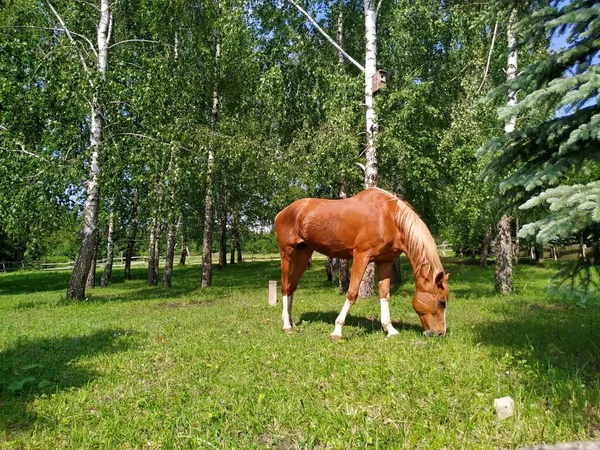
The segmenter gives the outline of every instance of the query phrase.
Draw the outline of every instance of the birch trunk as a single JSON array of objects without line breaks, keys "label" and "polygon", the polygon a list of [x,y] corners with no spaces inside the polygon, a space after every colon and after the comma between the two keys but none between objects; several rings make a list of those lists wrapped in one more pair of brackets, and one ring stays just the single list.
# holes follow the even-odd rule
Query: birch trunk
[{"label": "birch trunk", "polygon": [[134,192],[133,207],[129,232],[125,254],[124,280],[131,280],[131,263],[134,253],[137,234],[138,228],[138,208],[139,210],[137,192]]},{"label": "birch trunk", "polygon": [[102,114],[95,97],[92,102],[91,115],[91,134],[90,138],[92,151],[90,163],[90,171],[87,186],[86,198],[83,215],[84,219],[84,224],[80,232],[81,238],[81,244],[80,251],[76,260],[70,280],[67,292],[67,298],[70,300],[81,300],[85,299],[85,289],[90,269],[94,263],[96,250],[98,231],[97,227],[98,217],[99,183],[100,169],[98,162],[99,152],[102,136]]},{"label": "birch trunk", "polygon": [[167,246],[165,256],[165,264],[162,283],[163,287],[171,287],[172,283],[172,277],[174,258],[176,237],[177,229],[180,224],[175,224],[170,220],[167,229]]},{"label": "birch trunk", "polygon": [[85,284],[86,288],[94,288],[95,286],[95,280],[97,264],[97,246],[94,250],[91,262],[90,268],[87,275],[86,282]]},{"label": "birch trunk", "polygon": [[[236,245],[237,259],[237,263],[241,263],[243,262],[241,245],[241,241],[239,232],[239,224],[236,232]],[[238,225],[239,221],[238,219]]]},{"label": "birch trunk", "polygon": [[[237,209],[235,206],[233,210],[232,221],[232,231],[231,229],[232,239],[231,252],[230,263],[233,264],[235,263],[235,254],[239,247],[240,243],[239,231],[238,226],[238,221],[239,221]],[[240,253],[240,260],[241,258],[241,251]],[[240,262],[242,261],[237,261]]]},{"label": "birch trunk", "polygon": [[543,248],[543,244],[535,244],[535,257],[537,262],[540,262],[544,261],[544,255]]},{"label": "birch trunk", "polygon": [[[213,181],[215,158],[213,149],[214,143],[212,138],[209,146],[207,166],[207,175],[205,205],[205,213],[202,260],[202,273],[201,286],[206,287],[212,285],[212,246],[214,194],[213,191]],[[220,69],[221,47],[221,38],[218,32],[215,48],[215,66],[212,107],[211,116],[211,129],[215,131],[218,123],[220,108],[219,87]],[[218,8],[220,15],[221,9],[221,4],[219,0]]]},{"label": "birch trunk", "polygon": [[[176,236],[181,226],[181,215],[176,215],[177,193],[177,189],[179,185],[180,179],[178,158],[176,152],[176,147],[171,147],[170,159],[167,172],[167,176],[164,181],[165,185],[164,189],[169,189],[169,193],[167,205],[168,212],[167,215],[167,228],[165,260],[165,265],[162,283],[164,287],[170,287],[172,282],[172,278],[175,250]],[[175,44],[175,51],[177,51],[177,38]],[[177,223],[174,222],[176,217],[178,218]],[[177,53],[174,59],[177,60]]]},{"label": "birch trunk", "polygon": [[181,224],[181,253],[179,263],[181,265],[185,265],[186,263],[186,259],[188,255],[187,238],[185,226],[182,216],[180,215],[179,221]]},{"label": "birch trunk", "polygon": [[[366,154],[365,177],[365,184],[367,188],[377,187],[378,178],[378,164],[376,150],[376,139],[378,128],[377,118],[374,106],[374,100],[372,88],[372,79],[376,71],[377,57],[376,46],[377,48],[376,27],[376,13],[374,0],[364,0],[365,28],[366,51],[365,68],[365,93],[366,115]],[[359,298],[365,298],[374,296],[374,264],[370,263],[367,267],[359,289]]]},{"label": "birch trunk", "polygon": [[125,256],[124,279],[126,280],[131,280],[131,266],[132,258],[134,253],[135,243],[137,231],[137,225],[136,228],[132,235],[128,238],[127,247],[125,252]]},{"label": "birch trunk", "polygon": [[149,232],[148,259],[148,277],[147,281],[149,286],[156,286],[158,283],[158,273],[156,269],[156,265],[155,260],[157,259],[156,250],[156,245],[158,230],[158,220],[153,217]]},{"label": "birch trunk", "polygon": [[113,264],[114,254],[114,211],[113,206],[111,201],[109,217],[108,229],[107,236],[107,250],[106,261],[102,278],[100,284],[102,288],[107,287],[111,277]]},{"label": "birch trunk", "polygon": [[[80,251],[74,266],[67,291],[67,300],[81,300],[85,299],[86,280],[95,255],[98,232],[97,228],[98,220],[99,180],[101,171],[99,163],[102,141],[103,121],[102,110],[98,98],[98,86],[91,102],[90,123],[91,121],[90,142],[91,153],[90,162],[90,170],[86,188],[86,197],[83,215],[84,219],[84,224],[81,231],[81,244]],[[109,0],[100,0],[100,19],[97,31],[97,71],[101,74],[100,79],[105,80],[108,66],[108,53],[110,38],[110,32],[112,28],[112,15],[109,8]],[[84,69],[88,68],[84,64]],[[91,77],[90,73],[86,74]]]},{"label": "birch trunk", "polygon": [[[338,4],[338,8],[337,27],[336,40],[341,49],[343,46],[343,0],[339,0]],[[344,60],[344,54],[338,50],[338,57],[339,63],[343,68]]]},{"label": "birch trunk", "polygon": [[203,239],[202,264],[202,287],[206,287],[212,285],[212,238],[213,216],[213,192],[212,188],[214,163],[214,155],[212,149],[209,149],[208,159],[205,204],[205,215]]},{"label": "birch trunk", "polygon": [[372,79],[376,72],[377,60],[376,14],[374,0],[364,0],[365,28],[366,51],[365,68],[365,94],[366,116],[366,152],[365,183],[367,188],[376,187],[378,180],[378,164],[376,150],[376,138],[378,130],[378,123],[376,113],[374,106],[374,98],[372,88]]},{"label": "birch trunk", "polygon": [[[495,286],[497,291],[504,294],[507,294],[513,291],[512,274],[512,253],[511,230],[511,217],[507,213],[503,213],[498,224],[498,233],[496,245]],[[507,80],[511,80],[516,76],[517,70],[517,55],[515,30],[516,18],[516,10],[512,10],[509,20],[507,31],[508,48],[511,50],[508,56],[507,67]],[[516,116],[512,115],[507,121],[504,128],[506,134],[514,131],[516,123]],[[516,99],[517,93],[514,89],[509,89],[507,105],[512,106],[516,105]]]},{"label": "birch trunk", "polygon": [[223,193],[221,201],[220,226],[220,240],[219,263],[218,261],[219,270],[223,270],[227,263],[227,202],[226,187],[226,183],[224,183]]},{"label": "birch trunk", "polygon": [[162,225],[159,219],[157,223],[155,238],[154,243],[155,247],[154,248],[154,271],[156,275],[157,279],[156,285],[157,283],[158,285],[159,271],[160,259],[161,243]]},{"label": "birch trunk", "polygon": [[498,224],[498,232],[496,240],[496,254],[495,277],[495,287],[496,291],[505,294],[511,293],[513,289],[512,280],[512,268],[511,249],[510,226],[510,216],[503,214]]},{"label": "birch trunk", "polygon": [[171,166],[171,160],[168,167],[164,170],[161,170],[161,174],[157,175],[155,183],[155,202],[154,209],[151,216],[152,220],[149,231],[148,263],[147,267],[148,271],[148,286],[154,286],[158,285],[159,275],[160,241],[161,231],[161,217],[163,213],[164,186],[165,178],[161,178],[164,171],[168,172]]}]

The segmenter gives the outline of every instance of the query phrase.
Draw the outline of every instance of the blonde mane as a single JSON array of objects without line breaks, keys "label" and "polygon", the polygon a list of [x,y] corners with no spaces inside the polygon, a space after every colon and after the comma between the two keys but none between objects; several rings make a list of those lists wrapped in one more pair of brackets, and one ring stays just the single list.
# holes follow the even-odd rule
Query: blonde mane
[{"label": "blonde mane", "polygon": [[395,200],[398,207],[395,219],[397,228],[404,230],[406,253],[410,260],[415,274],[420,273],[426,265],[430,268],[422,274],[433,281],[438,272],[443,272],[443,268],[439,256],[436,244],[427,226],[409,204],[400,199],[396,196],[382,189],[379,189]]}]

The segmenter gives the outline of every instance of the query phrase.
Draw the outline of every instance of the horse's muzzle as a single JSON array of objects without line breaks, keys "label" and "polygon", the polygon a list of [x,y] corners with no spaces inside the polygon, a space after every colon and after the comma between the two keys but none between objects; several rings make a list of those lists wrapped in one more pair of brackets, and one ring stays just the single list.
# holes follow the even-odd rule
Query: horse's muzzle
[{"label": "horse's muzzle", "polygon": [[432,330],[428,330],[423,332],[424,336],[427,337],[441,336],[445,336],[445,332],[440,332]]}]

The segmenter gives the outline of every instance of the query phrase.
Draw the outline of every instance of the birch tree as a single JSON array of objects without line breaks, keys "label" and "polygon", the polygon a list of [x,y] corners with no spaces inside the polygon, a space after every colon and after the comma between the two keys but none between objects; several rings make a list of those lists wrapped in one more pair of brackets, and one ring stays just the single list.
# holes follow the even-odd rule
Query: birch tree
[{"label": "birch tree", "polygon": [[[215,159],[215,140],[212,136],[209,140],[208,151],[206,180],[205,209],[203,242],[202,255],[202,263],[201,286],[206,288],[212,284],[212,243],[214,219],[214,181]],[[220,108],[220,97],[219,90],[221,47],[221,38],[220,33],[217,29],[214,54],[214,68],[211,119],[211,132],[215,132],[218,124]],[[219,0],[218,6],[219,16],[221,13],[221,4]]]},{"label": "birch tree", "polygon": [[[365,34],[365,56],[364,87],[366,111],[366,145],[365,152],[366,156],[365,173],[365,184],[367,188],[377,187],[378,177],[378,166],[376,146],[376,140],[378,129],[378,122],[374,104],[373,85],[373,79],[377,70],[377,41],[376,26],[377,16],[375,4],[375,0],[364,0]],[[374,263],[370,263],[367,267],[359,289],[359,297],[364,298],[368,298],[374,296],[374,282],[375,274]]]},{"label": "birch tree", "polygon": [[[82,68],[89,76],[89,81],[92,85],[93,93],[90,103],[90,147],[89,174],[86,189],[86,197],[83,215],[84,224],[81,230],[81,247],[73,269],[67,292],[67,300],[85,300],[85,291],[86,281],[95,253],[98,230],[99,179],[101,172],[100,162],[103,140],[103,116],[100,95],[101,84],[105,81],[108,68],[108,57],[110,40],[113,26],[109,0],[100,0],[100,18],[97,29],[96,68],[99,77],[95,77],[92,69],[88,68],[84,55],[80,53]],[[49,8],[50,8],[75,46],[74,40],[62,18],[48,1]]]},{"label": "birch tree", "polygon": [[114,244],[115,222],[115,218],[114,203],[111,201],[109,205],[109,212],[108,223],[107,238],[106,261],[103,274],[101,280],[101,287],[107,287],[109,283],[112,273],[114,254]]},{"label": "birch tree", "polygon": [[[496,254],[495,263],[495,290],[503,294],[511,293],[513,289],[512,274],[512,261],[511,218],[507,212],[503,212],[497,224],[497,233],[495,250]],[[509,50],[506,74],[508,83],[515,78],[517,71],[517,42],[515,32],[515,27],[517,20],[517,12],[514,8],[510,14],[507,30],[507,41]],[[516,120],[516,116],[512,115],[506,121],[504,128],[505,134],[510,134],[515,130]],[[509,89],[508,94],[507,107],[515,107],[517,94],[516,89]]]}]

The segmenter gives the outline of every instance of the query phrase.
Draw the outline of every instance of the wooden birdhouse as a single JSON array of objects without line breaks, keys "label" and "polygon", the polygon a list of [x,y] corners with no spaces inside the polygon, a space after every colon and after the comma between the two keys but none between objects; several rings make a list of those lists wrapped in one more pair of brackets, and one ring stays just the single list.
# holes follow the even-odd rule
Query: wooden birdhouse
[{"label": "wooden birdhouse", "polygon": [[373,95],[375,95],[379,93],[382,89],[385,89],[386,83],[386,72],[383,70],[379,70],[373,75],[372,80],[372,91]]}]

